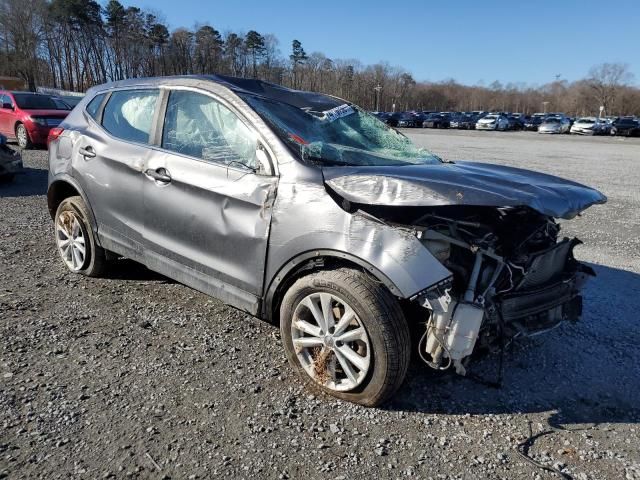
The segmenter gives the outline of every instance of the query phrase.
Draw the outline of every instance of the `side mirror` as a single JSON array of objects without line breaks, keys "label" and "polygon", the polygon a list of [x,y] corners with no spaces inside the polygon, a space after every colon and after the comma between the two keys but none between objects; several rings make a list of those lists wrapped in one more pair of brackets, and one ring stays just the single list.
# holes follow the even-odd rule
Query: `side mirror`
[{"label": "side mirror", "polygon": [[3,102],[2,104],[2,108],[4,109],[8,109],[13,110],[13,105],[11,103],[7,102]]},{"label": "side mirror", "polygon": [[274,170],[270,156],[263,145],[259,144],[256,150],[256,159],[258,164],[258,168],[257,173],[263,175],[270,176],[274,174]]}]

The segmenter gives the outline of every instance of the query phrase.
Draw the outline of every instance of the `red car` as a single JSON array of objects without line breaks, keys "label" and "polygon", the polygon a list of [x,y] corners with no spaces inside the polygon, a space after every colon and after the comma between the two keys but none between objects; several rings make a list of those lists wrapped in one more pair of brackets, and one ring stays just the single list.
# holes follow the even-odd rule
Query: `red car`
[{"label": "red car", "polygon": [[26,92],[0,91],[0,133],[9,138],[15,138],[21,148],[29,148],[34,145],[43,145],[47,143],[47,138],[50,130],[58,126],[66,117],[72,108],[62,100],[49,95]]}]

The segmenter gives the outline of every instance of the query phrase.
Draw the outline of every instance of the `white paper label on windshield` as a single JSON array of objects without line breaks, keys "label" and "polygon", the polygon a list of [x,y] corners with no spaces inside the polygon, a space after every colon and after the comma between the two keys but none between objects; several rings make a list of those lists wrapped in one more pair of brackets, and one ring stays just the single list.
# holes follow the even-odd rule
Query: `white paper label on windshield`
[{"label": "white paper label on windshield", "polygon": [[338,119],[355,113],[355,109],[348,104],[344,104],[339,106],[323,112],[327,121],[332,122]]}]

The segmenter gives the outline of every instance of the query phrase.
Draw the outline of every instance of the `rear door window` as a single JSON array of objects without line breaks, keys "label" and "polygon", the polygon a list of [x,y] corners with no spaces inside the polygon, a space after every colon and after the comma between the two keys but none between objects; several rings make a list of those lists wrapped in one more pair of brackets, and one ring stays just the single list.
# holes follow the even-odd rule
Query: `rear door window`
[{"label": "rear door window", "polygon": [[130,90],[126,91],[117,91],[112,93],[103,111],[102,125],[105,130],[114,136],[123,140],[139,143],[148,143],[159,94],[159,90]]}]

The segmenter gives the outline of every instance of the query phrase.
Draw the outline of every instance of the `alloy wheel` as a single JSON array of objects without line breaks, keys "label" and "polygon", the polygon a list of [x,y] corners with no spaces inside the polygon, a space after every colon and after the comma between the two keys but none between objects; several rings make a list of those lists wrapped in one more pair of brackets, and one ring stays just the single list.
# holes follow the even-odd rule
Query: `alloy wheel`
[{"label": "alloy wheel", "polygon": [[301,300],[295,309],[291,326],[291,333],[297,359],[306,372],[313,380],[326,388],[337,391],[350,391],[362,383],[370,370],[372,354],[368,335],[362,323],[355,312],[344,300],[333,294],[321,292],[309,294]]},{"label": "alloy wheel", "polygon": [[18,143],[18,145],[22,148],[26,148],[28,145],[29,141],[28,134],[24,125],[18,125],[17,129],[16,130],[16,135]]},{"label": "alloy wheel", "polygon": [[71,271],[76,272],[82,269],[85,263],[87,257],[86,252],[86,240],[82,226],[78,217],[75,213],[68,211],[63,211],[58,217],[56,223],[56,242],[62,258],[67,266]]}]

